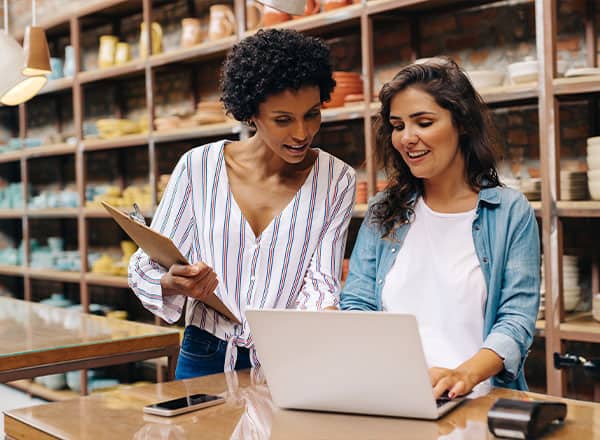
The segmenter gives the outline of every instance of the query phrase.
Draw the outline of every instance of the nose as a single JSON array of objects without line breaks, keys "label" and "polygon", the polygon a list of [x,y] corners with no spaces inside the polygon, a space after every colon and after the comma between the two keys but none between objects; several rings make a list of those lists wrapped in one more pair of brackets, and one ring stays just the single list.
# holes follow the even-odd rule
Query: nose
[{"label": "nose", "polygon": [[308,128],[306,123],[302,121],[299,121],[293,125],[292,138],[296,144],[303,144],[307,141],[308,137]]},{"label": "nose", "polygon": [[416,145],[418,142],[418,137],[415,131],[411,128],[407,126],[402,132],[401,140],[402,146],[406,147]]}]

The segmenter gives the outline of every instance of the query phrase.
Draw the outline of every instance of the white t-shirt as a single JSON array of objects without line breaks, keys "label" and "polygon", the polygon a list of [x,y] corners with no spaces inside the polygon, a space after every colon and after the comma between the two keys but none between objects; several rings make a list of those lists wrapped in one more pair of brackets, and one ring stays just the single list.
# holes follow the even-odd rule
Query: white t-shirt
[{"label": "white t-shirt", "polygon": [[382,293],[383,311],[412,314],[416,316],[428,366],[433,367],[455,368],[478,352],[483,342],[483,331],[484,313],[487,291],[485,280],[475,250],[472,234],[472,225],[475,215],[475,209],[466,212],[449,214],[433,212],[420,197],[415,205],[415,220],[411,225],[395,261],[386,278]]}]

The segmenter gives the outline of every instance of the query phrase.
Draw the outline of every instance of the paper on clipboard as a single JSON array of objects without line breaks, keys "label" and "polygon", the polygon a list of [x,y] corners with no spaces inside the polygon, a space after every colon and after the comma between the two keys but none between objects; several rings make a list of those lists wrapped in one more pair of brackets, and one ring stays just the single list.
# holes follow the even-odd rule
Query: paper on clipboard
[{"label": "paper on clipboard", "polygon": [[[102,205],[117,223],[137,245],[147,253],[151,258],[162,266],[168,268],[174,264],[190,264],[171,240],[171,239],[142,224],[137,222],[129,217],[129,215],[103,201]],[[236,323],[240,323],[238,319],[234,315],[217,296],[213,293],[202,302]]]}]

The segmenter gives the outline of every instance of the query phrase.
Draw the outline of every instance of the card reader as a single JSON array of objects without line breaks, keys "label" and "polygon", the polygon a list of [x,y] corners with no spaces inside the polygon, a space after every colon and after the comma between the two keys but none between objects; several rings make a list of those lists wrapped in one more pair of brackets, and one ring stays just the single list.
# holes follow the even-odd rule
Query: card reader
[{"label": "card reader", "polygon": [[500,398],[494,404],[488,413],[488,427],[491,433],[498,437],[504,438],[523,439],[527,439],[536,438],[544,434],[548,428],[560,426],[565,419],[567,412],[566,403],[539,401],[513,400],[511,399]]}]

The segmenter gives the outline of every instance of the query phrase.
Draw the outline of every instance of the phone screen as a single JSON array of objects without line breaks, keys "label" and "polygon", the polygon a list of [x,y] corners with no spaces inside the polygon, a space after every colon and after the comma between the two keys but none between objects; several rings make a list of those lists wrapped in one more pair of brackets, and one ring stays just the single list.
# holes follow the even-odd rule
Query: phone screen
[{"label": "phone screen", "polygon": [[213,395],[203,394],[195,394],[187,397],[179,398],[167,401],[157,403],[149,406],[151,408],[170,410],[174,410],[187,407],[222,399],[222,397]]}]

